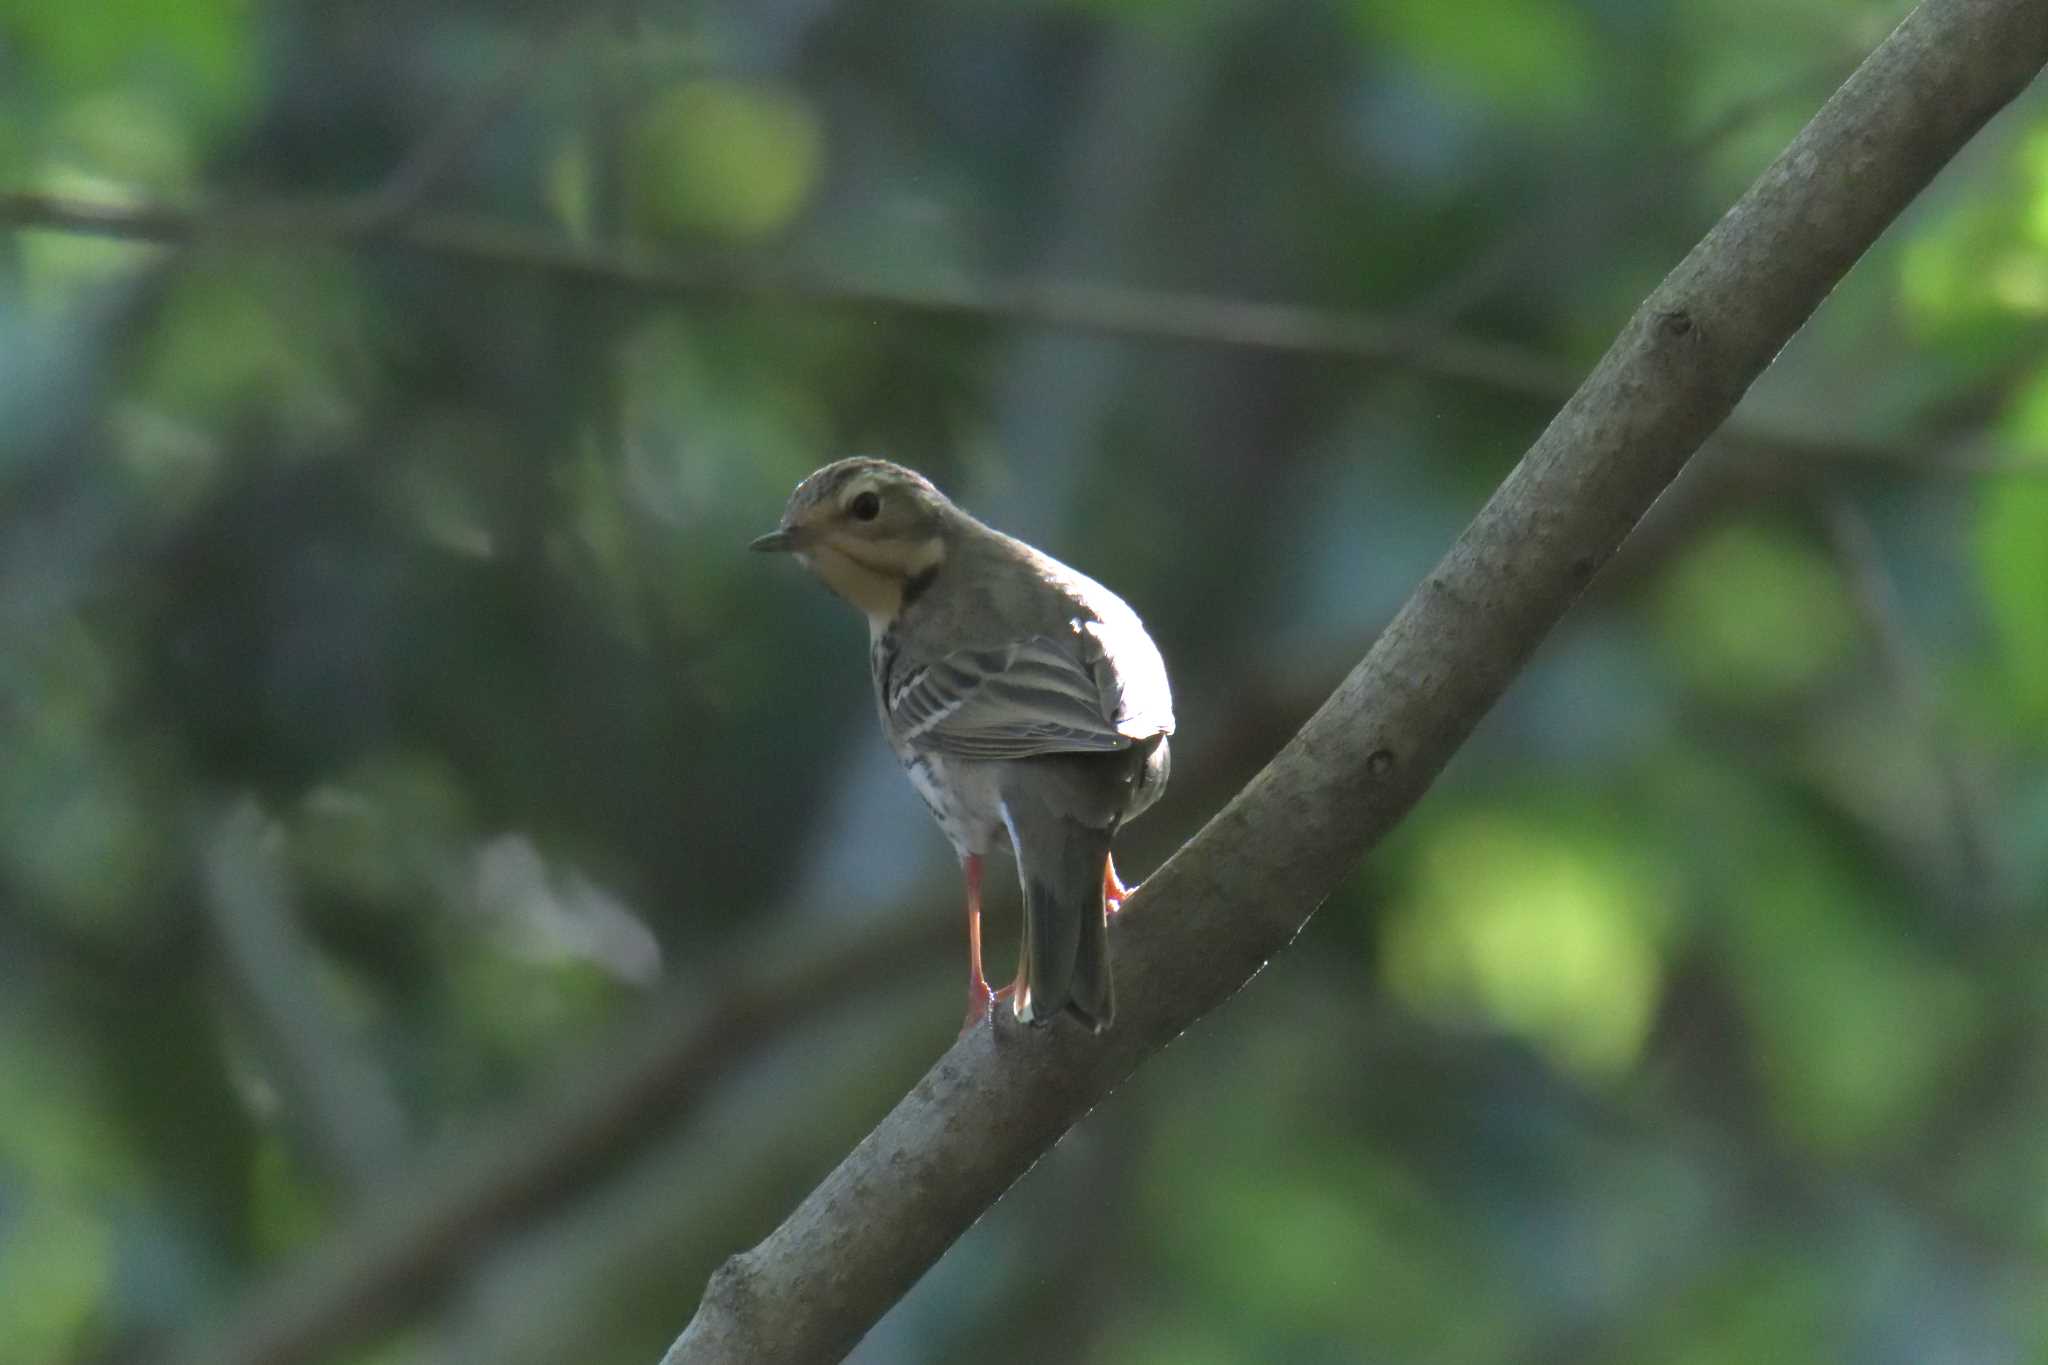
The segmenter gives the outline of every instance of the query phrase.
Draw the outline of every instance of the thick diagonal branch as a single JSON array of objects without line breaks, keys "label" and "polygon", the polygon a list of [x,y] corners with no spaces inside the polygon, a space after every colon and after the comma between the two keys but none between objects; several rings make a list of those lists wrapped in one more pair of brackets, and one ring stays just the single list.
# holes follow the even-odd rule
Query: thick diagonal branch
[{"label": "thick diagonal branch", "polygon": [[962,1040],[771,1236],[718,1272],[664,1365],[719,1361],[811,1362],[837,1359],[1011,1183],[1132,1069],[1241,987],[1417,799],[1639,518],[1860,255],[1978,128],[2025,87],[2048,56],[2048,7],[2037,0],[1926,0],[1866,61],[1736,205],[1638,310],[1604,358],[1338,691],[1266,769],[1147,883],[1119,921],[1119,1023],[1100,1039],[1074,1029],[979,1031]]}]

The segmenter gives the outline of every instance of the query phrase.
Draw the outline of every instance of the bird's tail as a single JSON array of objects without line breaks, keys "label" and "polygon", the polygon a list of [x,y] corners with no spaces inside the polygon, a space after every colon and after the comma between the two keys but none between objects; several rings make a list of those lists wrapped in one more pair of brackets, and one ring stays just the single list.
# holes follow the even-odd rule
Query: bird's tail
[{"label": "bird's tail", "polygon": [[1045,1024],[1064,1009],[1097,1033],[1111,1024],[1115,1011],[1104,899],[1104,875],[1113,833],[1026,803],[1006,803],[1006,812],[1018,858],[1024,912],[1017,1016],[1026,1023]]}]

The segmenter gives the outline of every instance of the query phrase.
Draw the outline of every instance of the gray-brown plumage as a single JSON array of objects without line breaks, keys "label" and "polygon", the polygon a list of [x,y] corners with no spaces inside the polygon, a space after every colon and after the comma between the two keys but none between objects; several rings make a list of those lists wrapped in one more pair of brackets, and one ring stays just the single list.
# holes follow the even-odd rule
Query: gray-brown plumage
[{"label": "gray-brown plumage", "polygon": [[827,465],[798,484],[777,530],[754,541],[754,549],[787,551],[868,617],[871,669],[884,732],[915,786],[962,860],[966,876],[970,946],[969,1027],[985,1016],[993,999],[980,965],[979,892],[983,856],[1004,837],[1014,849],[1025,903],[1018,981],[1006,991],[1020,1020],[1041,1024],[1065,1009],[1097,1031],[1111,1023],[1115,1009],[1105,921],[1124,894],[1110,859],[1116,829],[1157,799],[1167,775],[1173,708],[1163,660],[1133,611],[1103,586],[966,514],[917,473],[882,460],[858,458]]}]

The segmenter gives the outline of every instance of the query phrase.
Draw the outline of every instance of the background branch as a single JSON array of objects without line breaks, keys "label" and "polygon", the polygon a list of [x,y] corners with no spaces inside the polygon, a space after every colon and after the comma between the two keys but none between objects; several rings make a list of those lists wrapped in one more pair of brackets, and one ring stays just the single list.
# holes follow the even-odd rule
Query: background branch
[{"label": "background branch", "polygon": [[496,125],[517,105],[550,62],[559,59],[562,47],[572,40],[585,15],[581,6],[568,6],[560,13],[545,19],[534,33],[520,37],[512,54],[503,59],[488,81],[462,101],[457,102],[362,204],[359,227],[365,231],[391,232],[415,215],[433,194],[457,172]]},{"label": "background branch", "polygon": [[1066,1029],[1033,1036],[1003,1026],[966,1036],[767,1240],[724,1265],[664,1362],[837,1359],[1021,1173],[1140,1062],[1232,994],[1287,942],[1360,857],[1411,807],[1633,525],[1853,263],[1981,124],[2026,86],[2048,55],[2048,10],[2029,0],[1927,0],[1876,50],[1750,190],[1636,312],[1612,348],[1342,686],[1268,768],[1145,885],[1119,923],[1124,1007],[1116,1029],[1099,1040]]},{"label": "background branch", "polygon": [[0,194],[0,224],[169,244],[204,239],[351,242],[390,246],[476,263],[527,270],[569,282],[650,294],[748,298],[785,296],[836,307],[870,308],[940,317],[992,318],[1098,333],[1341,357],[1372,363],[1413,363],[1439,376],[1551,402],[1570,394],[1576,377],[1573,368],[1519,347],[1460,338],[1440,339],[1424,357],[1415,354],[1403,326],[1316,309],[1109,286],[1018,283],[888,286],[735,271],[728,263],[713,267],[626,251],[607,252],[570,245],[551,232],[475,215],[433,214],[392,223],[345,200],[194,211],[167,205],[90,202],[59,195],[15,192]]},{"label": "background branch", "polygon": [[[318,1359],[352,1342],[363,1341],[450,1285],[486,1246],[527,1225],[653,1136],[676,1131],[736,1062],[821,1012],[926,960],[952,941],[950,918],[919,910],[882,924],[866,923],[856,939],[827,935],[804,950],[782,946],[748,956],[777,965],[767,970],[709,970],[680,988],[615,1053],[620,1059],[594,1073],[581,1069],[481,1135],[435,1153],[356,1215],[354,1227],[255,1295],[228,1321],[185,1344],[175,1358],[196,1365],[284,1365]],[[706,999],[709,982],[729,982]]]},{"label": "background branch", "polygon": [[[868,284],[778,272],[743,272],[633,252],[576,247],[553,233],[479,215],[390,215],[380,191],[362,206],[349,201],[194,211],[170,205],[106,203],[20,190],[0,193],[0,226],[188,246],[206,241],[291,241],[295,244],[362,244],[529,272],[598,289],[701,299],[795,299],[823,307],[1056,327],[1087,334],[1330,358],[1409,368],[1438,379],[1544,403],[1563,403],[1577,388],[1580,368],[1529,348],[1460,335],[1437,323],[1180,293],[1045,280],[984,280],[943,284]],[[1913,473],[2048,476],[2048,458],[1980,442],[1879,441],[1829,434],[1801,434],[1743,421],[1721,435],[1750,452]]]},{"label": "background branch", "polygon": [[281,1109],[301,1147],[357,1201],[372,1193],[409,1146],[404,1113],[386,1076],[333,1011],[318,974],[318,957],[299,929],[280,833],[252,798],[242,798],[214,822],[204,842],[201,872],[203,899],[233,995],[242,1008],[264,1071],[280,1093]]},{"label": "background branch", "polygon": [[[1055,327],[1099,335],[1334,358],[1409,369],[1440,379],[1547,404],[1564,402],[1578,387],[1579,368],[1527,347],[1458,334],[1439,324],[1178,292],[1053,281],[992,281],[886,285],[699,264],[622,249],[608,251],[567,243],[553,233],[483,216],[456,214],[389,215],[381,191],[367,202],[296,203],[199,211],[169,205],[98,202],[35,192],[0,192],[0,226],[78,233],[173,246],[213,241],[354,244],[412,251],[456,261],[531,272],[569,283],[642,294],[741,301],[786,298],[828,308],[897,312],[939,319],[992,319],[1012,325]],[[2048,476],[2048,460],[1982,443],[1882,441],[1784,431],[1749,422],[1730,426],[1722,438],[1761,455],[1864,464],[1918,474]]]},{"label": "background branch", "polygon": [[1983,773],[1965,738],[1947,721],[1931,666],[1904,621],[1898,595],[1872,527],[1853,504],[1839,497],[1825,500],[1818,509],[1854,609],[1905,726],[1933,770],[1944,809],[1928,835],[1936,845],[1946,874],[1943,899],[1950,914],[1966,925],[1973,919],[2007,920],[2015,910],[2015,898]]}]

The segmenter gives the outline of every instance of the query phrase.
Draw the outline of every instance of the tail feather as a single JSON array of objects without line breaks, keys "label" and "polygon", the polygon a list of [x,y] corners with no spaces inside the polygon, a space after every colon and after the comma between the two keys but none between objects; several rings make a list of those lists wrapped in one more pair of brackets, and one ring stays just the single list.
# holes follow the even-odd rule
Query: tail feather
[{"label": "tail feather", "polygon": [[1096,1032],[1109,1026],[1115,1013],[1103,892],[1104,874],[1112,833],[1026,803],[1006,802],[1005,813],[1018,858],[1024,906],[1018,1017],[1028,1023],[1043,1024],[1065,1009]]},{"label": "tail feather", "polygon": [[1084,915],[1067,1010],[1094,1031],[1101,1032],[1113,1023],[1115,1010],[1114,988],[1109,955],[1107,915],[1102,904],[1101,878],[1097,878],[1094,908]]}]

